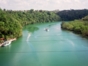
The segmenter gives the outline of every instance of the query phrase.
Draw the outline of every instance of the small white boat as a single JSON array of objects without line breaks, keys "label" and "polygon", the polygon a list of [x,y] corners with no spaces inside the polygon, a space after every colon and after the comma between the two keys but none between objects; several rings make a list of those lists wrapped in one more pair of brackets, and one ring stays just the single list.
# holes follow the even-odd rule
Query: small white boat
[{"label": "small white boat", "polygon": [[47,28],[43,30],[48,31],[50,30]]},{"label": "small white boat", "polygon": [[4,41],[6,42],[2,43],[1,47],[7,46],[11,44],[11,41]]}]

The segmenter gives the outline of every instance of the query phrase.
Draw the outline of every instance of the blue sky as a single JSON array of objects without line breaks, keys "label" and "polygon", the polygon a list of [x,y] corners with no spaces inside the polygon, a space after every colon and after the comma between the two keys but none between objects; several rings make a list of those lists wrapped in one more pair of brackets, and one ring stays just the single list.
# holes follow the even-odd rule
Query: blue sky
[{"label": "blue sky", "polygon": [[62,10],[66,9],[64,10],[71,9],[88,9],[88,0],[0,0],[0,8],[4,9],[5,7],[5,9],[18,10],[27,10],[31,9],[38,10],[58,10],[56,9],[60,10]]}]

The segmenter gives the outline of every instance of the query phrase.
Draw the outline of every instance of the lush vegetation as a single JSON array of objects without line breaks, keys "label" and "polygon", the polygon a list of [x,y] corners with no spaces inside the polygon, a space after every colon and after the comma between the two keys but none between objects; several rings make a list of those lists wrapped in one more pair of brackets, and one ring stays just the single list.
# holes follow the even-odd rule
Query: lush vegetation
[{"label": "lush vegetation", "polygon": [[22,35],[22,27],[19,22],[20,21],[18,21],[14,18],[13,17],[13,16],[5,11],[4,11],[0,9],[0,42],[4,42],[2,41],[5,40],[12,38],[19,37]]},{"label": "lush vegetation", "polygon": [[[85,10],[71,10],[55,11],[50,11],[36,10],[30,9],[32,10],[16,11],[9,10],[3,9],[5,10],[0,9],[0,42],[3,42],[3,40],[7,40],[12,38],[16,38],[22,36],[22,28],[27,25],[29,24],[42,23],[49,22],[53,22],[61,20],[66,21],[64,20],[68,20],[81,19],[82,17],[82,20],[78,20],[68,23],[69,22],[63,23],[62,22],[62,27],[63,29],[67,29],[73,31],[77,33],[79,33],[86,36],[88,35],[88,21],[87,23],[88,19],[88,16],[85,15],[88,15],[88,10],[84,9]],[[34,27],[33,29],[35,29]],[[85,16],[87,17],[84,17]]]},{"label": "lush vegetation", "polygon": [[80,20],[76,20],[68,22],[63,22],[61,25],[62,29],[69,30],[79,34],[83,34],[81,35],[84,36],[88,37],[88,16],[85,17]]},{"label": "lush vegetation", "polygon": [[36,10],[34,11],[33,9],[25,11],[17,11],[7,10],[3,9],[5,10],[0,9],[0,42],[3,42],[3,40],[8,40],[8,39],[20,37],[22,34],[22,29],[25,25],[37,23],[52,22],[60,20],[60,17],[53,12],[51,11],[46,11],[38,10],[40,11]]},{"label": "lush vegetation", "polygon": [[57,13],[61,18],[61,20],[66,21],[75,20],[76,19],[80,19],[88,15],[88,10],[86,9],[82,9],[84,10],[68,10],[58,11]]}]

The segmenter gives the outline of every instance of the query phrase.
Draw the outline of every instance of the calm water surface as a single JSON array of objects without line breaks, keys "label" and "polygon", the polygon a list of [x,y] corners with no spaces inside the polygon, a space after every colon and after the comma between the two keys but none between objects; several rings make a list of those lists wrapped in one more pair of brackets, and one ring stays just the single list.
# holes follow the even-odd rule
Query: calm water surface
[{"label": "calm water surface", "polygon": [[[61,25],[60,27],[61,22],[57,23],[53,23],[39,24],[26,26],[23,30],[23,36],[17,40],[11,43],[12,44],[6,47],[0,48],[0,66],[88,66],[88,39],[83,38],[80,36],[71,32],[67,31],[65,31],[61,30]],[[46,28],[50,29],[49,30],[49,32],[44,30]]]}]

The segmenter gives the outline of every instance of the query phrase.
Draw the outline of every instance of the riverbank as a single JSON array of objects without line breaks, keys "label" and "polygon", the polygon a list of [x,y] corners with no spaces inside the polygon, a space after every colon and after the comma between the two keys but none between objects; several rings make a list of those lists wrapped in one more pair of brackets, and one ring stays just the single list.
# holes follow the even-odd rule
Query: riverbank
[{"label": "riverbank", "polygon": [[79,34],[84,37],[88,37],[88,22],[86,22],[82,20],[74,20],[76,21],[64,22],[61,24],[61,28],[64,30],[68,30],[74,32],[74,33]]},{"label": "riverbank", "polygon": [[10,39],[2,43],[0,43],[0,47],[4,46],[6,42],[10,42],[8,43],[11,44],[11,42],[16,40],[16,38],[12,38],[14,39]]}]

